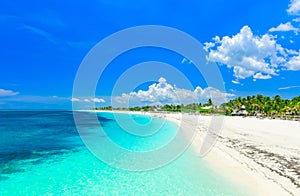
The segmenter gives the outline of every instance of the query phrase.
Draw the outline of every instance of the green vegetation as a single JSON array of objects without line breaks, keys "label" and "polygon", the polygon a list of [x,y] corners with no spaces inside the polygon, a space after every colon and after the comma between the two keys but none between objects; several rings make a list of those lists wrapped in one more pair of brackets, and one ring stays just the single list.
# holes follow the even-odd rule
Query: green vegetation
[{"label": "green vegetation", "polygon": [[152,111],[152,112],[156,111],[175,112],[198,113],[207,113],[209,114],[213,112],[219,111],[220,109],[216,107],[213,103],[211,99],[208,99],[207,103],[203,104],[203,105],[200,103],[193,103],[185,105],[182,104],[180,105],[167,104],[162,106],[148,106],[150,105],[144,106],[140,106],[125,108],[112,108],[111,106],[98,108],[91,108],[91,110],[120,110],[139,111]]},{"label": "green vegetation", "polygon": [[268,96],[264,96],[260,94],[256,95],[258,96],[248,96],[245,98],[239,97],[233,100],[231,100],[227,103],[221,105],[225,110],[227,115],[231,114],[235,110],[239,110],[244,106],[249,115],[254,115],[252,116],[258,115],[268,117],[272,117],[290,115],[299,115],[300,109],[300,96],[294,98],[289,100],[290,99],[283,99],[278,95],[277,95],[272,98]]},{"label": "green vegetation", "polygon": [[185,105],[176,105],[168,104],[161,106],[139,106],[127,108],[112,108],[111,106],[99,108],[92,108],[92,110],[118,110],[141,111],[150,111],[173,112],[198,113],[209,114],[213,113],[215,114],[238,115],[245,115],[267,117],[282,117],[286,118],[290,116],[300,116],[300,96],[296,97],[292,99],[282,99],[278,94],[272,98],[268,96],[264,96],[260,94],[255,96],[239,97],[230,101],[219,106],[214,105],[211,99],[208,99],[207,103],[203,104],[199,103],[193,103]]}]

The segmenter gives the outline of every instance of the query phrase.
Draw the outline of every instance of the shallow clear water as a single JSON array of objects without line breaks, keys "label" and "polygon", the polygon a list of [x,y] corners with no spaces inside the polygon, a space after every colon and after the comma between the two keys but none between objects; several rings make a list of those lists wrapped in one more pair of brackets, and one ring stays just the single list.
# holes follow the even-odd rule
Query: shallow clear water
[{"label": "shallow clear water", "polygon": [[[92,195],[214,195],[245,195],[249,194],[241,187],[223,178],[212,170],[208,164],[200,158],[190,149],[172,163],[160,168],[145,172],[134,172],[117,169],[109,166],[98,159],[87,149],[81,140],[74,124],[72,112],[63,111],[21,112],[17,111],[6,112],[2,111],[0,117],[0,195],[65,195],[76,194],[81,195],[85,194]],[[141,139],[125,132],[119,127],[111,113],[99,113],[98,118],[106,134],[117,144],[130,150],[141,151],[158,148],[162,146],[173,138],[176,133],[176,125],[169,122],[165,123],[153,136]],[[161,119],[150,119],[144,116],[132,116],[134,121],[147,127],[160,124]],[[92,132],[97,130],[97,126],[87,120],[85,127]],[[87,119],[90,113],[86,113]]]}]

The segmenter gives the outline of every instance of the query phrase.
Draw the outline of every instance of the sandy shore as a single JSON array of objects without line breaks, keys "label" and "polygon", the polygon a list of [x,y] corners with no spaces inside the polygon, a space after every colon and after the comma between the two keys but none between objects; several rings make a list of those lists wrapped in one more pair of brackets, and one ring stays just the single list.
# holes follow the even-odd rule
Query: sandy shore
[{"label": "sandy shore", "polygon": [[[253,118],[231,117],[220,117],[223,121],[222,130],[214,146],[208,154],[203,158],[211,164],[216,171],[227,178],[239,183],[253,191],[258,195],[300,195],[300,122],[279,120],[259,119]],[[197,135],[193,142],[194,149],[199,152],[204,139],[213,117],[205,116],[197,116],[200,125],[197,129]],[[179,114],[160,114],[158,115],[179,124],[181,119],[188,120],[188,119],[195,120],[195,115]]]},{"label": "sandy shore", "polygon": [[[228,179],[236,182],[246,188],[254,191],[256,195],[300,195],[300,122],[292,121],[249,118],[235,117],[218,117],[222,119],[222,127],[221,132],[217,137],[217,141],[214,146],[203,158],[220,174]],[[212,117],[208,116],[204,116],[174,113],[176,114],[154,113],[142,113],[138,113],[164,118],[174,122],[179,125],[183,123],[188,124],[194,122],[196,118],[199,122],[196,131],[196,136],[193,141],[192,146],[196,152],[199,152],[202,145],[208,129],[211,123]]]}]

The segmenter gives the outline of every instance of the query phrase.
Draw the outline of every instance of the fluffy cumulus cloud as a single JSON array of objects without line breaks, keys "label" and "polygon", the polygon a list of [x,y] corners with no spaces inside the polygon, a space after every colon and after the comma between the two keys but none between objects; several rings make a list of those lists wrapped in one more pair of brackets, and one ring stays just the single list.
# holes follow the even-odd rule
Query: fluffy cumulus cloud
[{"label": "fluffy cumulus cloud", "polygon": [[0,89],[0,97],[11,96],[13,96],[19,94],[19,92],[16,92],[12,90]]},{"label": "fluffy cumulus cloud", "polygon": [[260,73],[257,73],[253,76],[254,80],[259,79],[269,79],[272,77],[269,75],[264,75]]},{"label": "fluffy cumulus cloud", "polygon": [[293,52],[295,55],[289,58],[289,59],[285,66],[286,68],[286,69],[294,71],[299,71],[300,69],[300,51],[295,53]]},{"label": "fluffy cumulus cloud", "polygon": [[275,32],[279,31],[282,32],[293,31],[297,36],[299,31],[299,28],[294,27],[291,23],[292,22],[288,22],[284,24],[282,23],[276,27],[272,27],[272,28],[268,30],[271,32]]},{"label": "fluffy cumulus cloud", "polygon": [[174,86],[168,83],[165,78],[160,78],[157,83],[150,85],[146,91],[140,90],[136,92],[124,93],[120,96],[113,97],[114,103],[118,106],[122,105],[125,106],[130,105],[153,104],[184,104],[196,102],[200,102],[207,101],[208,98],[212,98],[216,104],[221,104],[219,103],[225,102],[226,98],[234,96],[233,94],[226,93],[214,88],[210,87],[203,89],[200,87],[196,87],[196,89],[192,90],[185,89]]},{"label": "fluffy cumulus cloud", "polygon": [[289,9],[288,7],[287,12],[291,15],[300,15],[300,0],[291,0],[289,5]]},{"label": "fluffy cumulus cloud", "polygon": [[208,53],[207,60],[227,65],[227,67],[233,69],[234,76],[236,79],[234,83],[237,84],[238,80],[251,77],[255,80],[260,79],[269,79],[273,76],[277,76],[280,70],[300,70],[299,60],[300,56],[300,53],[296,51],[287,49],[278,44],[275,36],[269,34],[265,34],[260,36],[254,35],[250,27],[245,25],[237,34],[231,37],[225,36],[221,38],[217,36],[213,38],[213,42],[206,42],[204,48]]},{"label": "fluffy cumulus cloud", "polygon": [[207,57],[208,61],[213,61],[225,64],[230,68],[233,68],[234,76],[238,79],[244,79],[253,76],[257,74],[266,75],[272,76],[277,75],[278,66],[285,63],[285,58],[286,54],[284,50],[281,45],[277,44],[274,36],[267,34],[260,36],[255,36],[249,26],[243,26],[239,33],[231,37],[227,36],[220,38],[218,36],[214,38],[214,42],[205,43],[205,49],[210,53]]}]

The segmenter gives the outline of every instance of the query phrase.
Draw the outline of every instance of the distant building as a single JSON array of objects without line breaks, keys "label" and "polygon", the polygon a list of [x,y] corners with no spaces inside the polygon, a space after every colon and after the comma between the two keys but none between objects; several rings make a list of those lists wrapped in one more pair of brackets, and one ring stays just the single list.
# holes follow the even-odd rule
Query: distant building
[{"label": "distant building", "polygon": [[247,116],[248,114],[248,113],[245,106],[244,105],[242,106],[241,107],[239,110],[235,110],[230,114],[233,116]]}]

